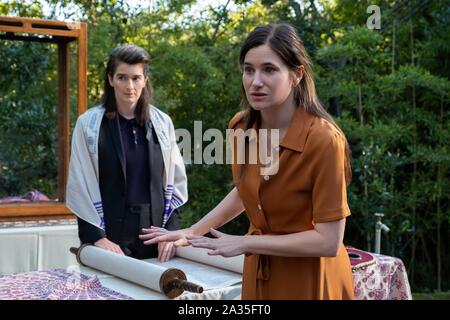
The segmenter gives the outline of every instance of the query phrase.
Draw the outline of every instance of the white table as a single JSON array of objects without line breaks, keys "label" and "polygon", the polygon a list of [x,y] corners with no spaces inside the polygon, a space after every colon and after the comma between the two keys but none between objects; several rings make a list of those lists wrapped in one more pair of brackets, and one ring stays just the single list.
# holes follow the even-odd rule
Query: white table
[{"label": "white table", "polygon": [[14,228],[0,228],[0,274],[8,274],[41,270],[47,270],[57,268],[65,268],[76,263],[75,257],[69,252],[68,248],[73,247],[78,247],[80,243],[78,236],[77,225],[59,225],[55,226],[22,227]]}]

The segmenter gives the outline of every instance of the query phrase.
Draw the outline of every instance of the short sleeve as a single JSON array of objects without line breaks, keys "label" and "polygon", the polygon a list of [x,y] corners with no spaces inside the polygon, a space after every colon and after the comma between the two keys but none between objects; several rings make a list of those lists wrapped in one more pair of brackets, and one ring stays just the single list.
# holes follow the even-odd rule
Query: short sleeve
[{"label": "short sleeve", "polygon": [[351,214],[347,201],[347,196],[345,172],[345,140],[342,135],[337,132],[333,132],[327,131],[326,134],[320,134],[315,150],[316,154],[313,158],[312,174],[313,182],[312,197],[313,219],[314,223],[328,222],[343,219]]}]

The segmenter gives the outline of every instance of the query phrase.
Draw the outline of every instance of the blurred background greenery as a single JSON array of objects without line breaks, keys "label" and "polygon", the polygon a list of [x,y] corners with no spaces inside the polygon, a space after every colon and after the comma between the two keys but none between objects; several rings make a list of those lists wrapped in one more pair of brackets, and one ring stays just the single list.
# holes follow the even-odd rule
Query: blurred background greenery
[{"label": "blurred background greenery", "polygon": [[[314,72],[320,98],[347,135],[353,154],[353,178],[348,195],[352,216],[348,219],[345,244],[373,252],[376,211],[386,214],[383,221],[392,231],[382,235],[381,253],[401,258],[407,267],[410,283],[414,292],[450,291],[449,141],[450,55],[450,1],[444,0],[314,1],[235,0],[211,1],[180,0],[129,1],[112,0],[0,1],[0,15],[88,22],[89,48],[88,66],[89,106],[99,103],[105,66],[111,48],[126,43],[140,45],[149,51],[153,60],[149,74],[155,91],[155,104],[171,115],[176,128],[185,128],[193,133],[194,121],[203,121],[203,129],[218,128],[225,132],[229,120],[240,108],[241,87],[238,54],[240,46],[247,34],[257,25],[280,21],[289,22],[295,26],[315,64]],[[0,196],[23,194],[32,186],[51,196],[55,194],[56,60],[56,46],[0,40]],[[194,165],[187,165],[190,202],[183,208],[183,225],[190,225],[214,207],[232,187],[230,167],[225,165]],[[367,7],[374,4],[381,8],[381,29],[370,30],[367,26]],[[221,229],[226,232],[244,234],[249,224],[243,215]],[[74,111],[76,104],[76,87],[71,86],[71,104]],[[72,72],[71,83],[76,83],[76,74]],[[76,59],[72,59],[71,68],[76,69]]]}]

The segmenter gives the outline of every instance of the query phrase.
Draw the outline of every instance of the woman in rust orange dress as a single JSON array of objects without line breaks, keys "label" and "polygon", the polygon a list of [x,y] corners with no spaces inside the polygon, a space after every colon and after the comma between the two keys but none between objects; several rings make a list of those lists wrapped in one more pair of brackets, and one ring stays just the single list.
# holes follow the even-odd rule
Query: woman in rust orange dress
[{"label": "woman in rust orange dress", "polygon": [[[353,299],[354,295],[350,262],[343,241],[346,219],[350,212],[347,202],[346,188],[351,178],[349,146],[343,133],[323,107],[317,96],[312,76],[311,63],[301,40],[293,27],[285,23],[256,27],[249,35],[239,53],[246,110],[237,114],[230,122],[229,129],[256,130],[256,141],[262,129],[278,132],[278,141],[267,140],[262,147],[279,156],[275,158],[277,170],[273,173],[262,173],[262,162],[240,164],[235,160],[232,166],[235,188],[209,213],[190,228],[174,231],[157,228],[145,229],[141,237],[147,245],[161,241],[176,240],[178,245],[189,245],[210,249],[209,254],[228,257],[245,254],[242,290],[242,299]],[[228,235],[215,230],[245,211],[250,221],[249,232],[243,236]],[[248,160],[253,141],[251,134],[243,149]],[[235,146],[235,155],[243,151]],[[215,238],[202,236],[208,232]]]}]

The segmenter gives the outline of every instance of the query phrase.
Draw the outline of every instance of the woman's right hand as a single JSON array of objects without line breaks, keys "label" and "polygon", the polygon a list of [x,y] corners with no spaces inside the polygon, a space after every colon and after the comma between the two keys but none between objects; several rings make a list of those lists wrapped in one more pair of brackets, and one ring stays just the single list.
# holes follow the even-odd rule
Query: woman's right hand
[{"label": "woman's right hand", "polygon": [[124,253],[120,247],[120,246],[104,237],[95,242],[94,245],[103,249],[106,250],[122,255],[124,255]]},{"label": "woman's right hand", "polygon": [[181,246],[185,246],[189,245],[188,240],[187,242],[186,236],[193,236],[194,234],[192,228],[187,228],[178,230],[170,231],[164,228],[162,228],[151,226],[150,229],[142,229],[142,234],[138,237],[143,240],[145,245],[149,245],[161,242],[173,241],[176,247]]}]

